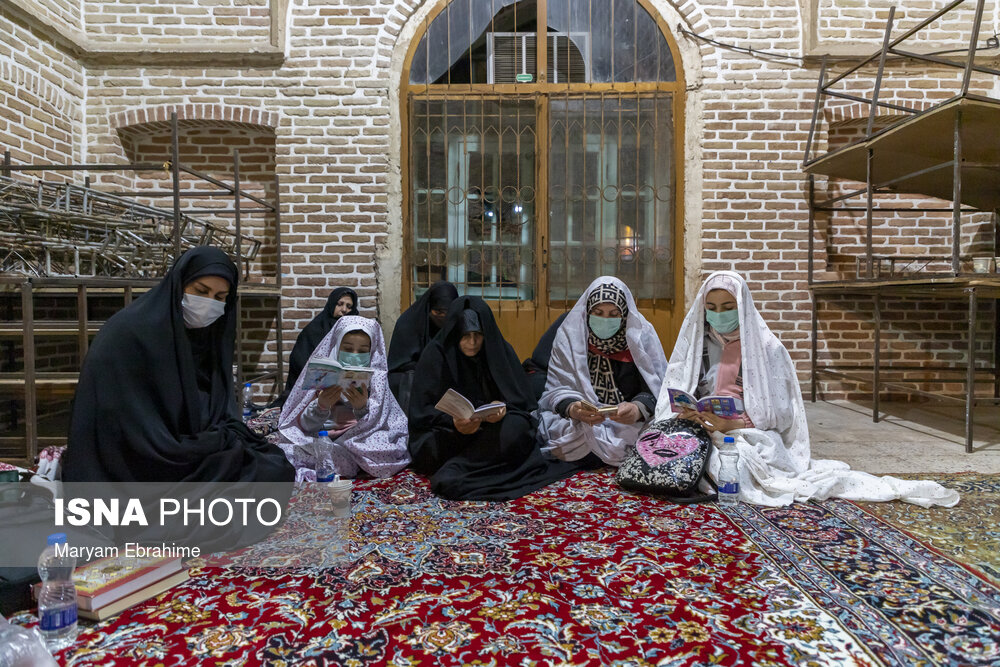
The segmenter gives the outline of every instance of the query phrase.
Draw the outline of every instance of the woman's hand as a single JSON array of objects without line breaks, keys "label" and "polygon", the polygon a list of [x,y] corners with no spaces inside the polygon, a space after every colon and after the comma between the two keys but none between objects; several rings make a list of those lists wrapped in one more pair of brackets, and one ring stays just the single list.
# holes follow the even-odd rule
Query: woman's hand
[{"label": "woman's hand", "polygon": [[608,417],[613,421],[628,425],[636,423],[641,417],[641,413],[636,403],[632,402],[623,402],[618,405],[618,412]]},{"label": "woman's hand", "polygon": [[342,393],[342,389],[338,384],[325,389],[317,391],[317,397],[320,408],[321,408],[327,411],[331,410],[334,404],[340,400]]},{"label": "woman's hand", "polygon": [[699,412],[689,409],[684,409],[678,417],[701,423],[708,432],[719,432],[726,433],[732,430],[745,427],[743,419],[729,419],[716,415],[709,411],[703,412]]},{"label": "woman's hand", "polygon": [[[499,413],[485,417],[484,420],[489,423],[496,423],[500,421],[505,417],[506,413],[506,406],[504,406]],[[490,405],[495,404],[502,404],[502,401],[495,401]]]},{"label": "woman's hand", "polygon": [[465,419],[453,418],[455,428],[460,433],[464,435],[470,435],[476,432],[479,428],[481,424],[481,420],[478,418]]},{"label": "woman's hand", "polygon": [[703,423],[709,432],[717,432],[728,433],[729,431],[745,427],[745,422],[741,419],[731,419],[719,416],[711,412],[701,413]]},{"label": "woman's hand", "polygon": [[570,404],[566,414],[572,419],[592,426],[600,423],[604,421],[605,417],[598,412],[585,408],[582,402],[578,401]]},{"label": "woman's hand", "polygon": [[364,385],[357,387],[352,385],[343,392],[345,396],[354,410],[358,411],[364,408],[367,403],[369,395],[368,387]]}]

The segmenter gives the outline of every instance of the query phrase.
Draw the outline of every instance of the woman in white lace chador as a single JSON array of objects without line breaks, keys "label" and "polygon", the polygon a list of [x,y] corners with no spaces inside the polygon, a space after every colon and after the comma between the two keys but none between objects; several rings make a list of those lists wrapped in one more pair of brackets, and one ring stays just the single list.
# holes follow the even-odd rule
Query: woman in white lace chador
[{"label": "woman in white lace chador", "polygon": [[[880,477],[850,469],[846,463],[830,460],[812,460],[805,411],[798,379],[788,352],[766,324],[756,308],[745,280],[737,273],[722,270],[707,277],[686,316],[670,360],[657,403],[655,419],[672,418],[668,388],[681,389],[699,398],[708,395],[742,395],[746,415],[725,421],[709,413],[684,413],[699,419],[708,427],[717,446],[725,435],[734,436],[740,456],[740,481],[742,500],[760,505],[781,506],[797,501],[820,500],[833,497],[870,501],[902,500],[924,506],[952,506],[959,501],[957,493],[934,482],[903,480],[888,476]],[[716,479],[720,465],[717,448],[709,461],[709,473]]]},{"label": "woman in white lace chador", "polygon": [[[309,359],[335,357],[347,365],[369,365],[374,371],[367,391],[352,389],[341,392],[335,387],[319,393],[302,387],[307,374],[303,372],[294,385],[279,419],[280,446],[296,469],[296,481],[315,481],[317,467],[323,462],[342,477],[354,477],[363,471],[374,477],[388,477],[406,467],[410,461],[408,450],[408,429],[406,416],[389,390],[385,344],[381,327],[374,319],[348,315],[339,318],[331,330],[314,349]],[[314,451],[315,437],[320,430],[327,430],[334,445],[330,451]]]},{"label": "woman in white lace chador", "polygon": [[[607,464],[617,466],[622,462],[627,446],[635,443],[639,433],[651,416],[666,366],[666,359],[655,329],[639,312],[631,293],[621,280],[605,275],[593,281],[568,314],[556,333],[552,346],[545,391],[539,402],[539,438],[543,452],[566,461],[581,461],[591,453]],[[618,406],[618,413],[608,417],[584,410],[581,400],[596,406],[603,404]]]}]

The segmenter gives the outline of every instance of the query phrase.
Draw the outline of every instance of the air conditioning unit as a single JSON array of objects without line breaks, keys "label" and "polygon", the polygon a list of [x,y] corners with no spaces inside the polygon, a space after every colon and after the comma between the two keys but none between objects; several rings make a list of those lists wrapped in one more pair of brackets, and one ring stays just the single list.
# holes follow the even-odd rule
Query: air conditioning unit
[{"label": "air conditioning unit", "polygon": [[[487,37],[488,58],[487,71],[487,83],[494,84],[529,82],[537,82],[535,75],[537,65],[536,46],[536,32],[488,32]],[[548,32],[548,83],[590,83],[590,35],[586,33],[570,33]]]}]

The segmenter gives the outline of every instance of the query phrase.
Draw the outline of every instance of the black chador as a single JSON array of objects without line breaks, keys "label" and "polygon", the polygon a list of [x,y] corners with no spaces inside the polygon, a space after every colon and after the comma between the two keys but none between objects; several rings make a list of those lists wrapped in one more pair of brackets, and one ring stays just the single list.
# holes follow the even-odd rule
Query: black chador
[{"label": "black chador", "polygon": [[[410,452],[415,470],[429,476],[432,490],[445,498],[468,500],[506,500],[520,497],[572,473],[577,466],[544,458],[536,445],[534,411],[537,405],[529,381],[513,349],[504,339],[487,304],[480,298],[466,296],[452,303],[440,334],[428,343],[418,362],[408,416],[410,421]],[[458,432],[452,417],[433,407],[449,388],[456,390],[477,406],[501,400],[507,406],[505,416],[497,423],[482,422],[476,432],[466,435]],[[478,331],[482,336],[482,346],[474,356],[467,356],[459,346],[463,335]]]},{"label": "black chador", "polygon": [[[68,482],[237,482],[280,482],[293,480],[295,471],[278,448],[251,432],[238,418],[232,373],[236,320],[237,268],[220,249],[204,246],[185,251],[160,283],[109,319],[93,341],[83,365],[73,405],[67,451],[63,461],[63,479]],[[230,283],[224,313],[207,326],[187,328],[182,307],[185,286],[203,276],[220,276]]]}]

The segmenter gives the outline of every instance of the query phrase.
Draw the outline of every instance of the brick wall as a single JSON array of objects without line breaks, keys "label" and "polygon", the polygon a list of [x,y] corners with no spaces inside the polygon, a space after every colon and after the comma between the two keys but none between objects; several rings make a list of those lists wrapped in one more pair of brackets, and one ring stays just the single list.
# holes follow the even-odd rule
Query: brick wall
[{"label": "brick wall", "polygon": [[9,0],[29,11],[51,25],[63,31],[81,31],[83,27],[83,10],[81,0]]},{"label": "brick wall", "polygon": [[[399,84],[399,35],[413,15],[425,16],[436,2],[412,0],[376,3],[356,0],[296,0],[290,10],[286,61],[280,68],[216,67],[93,67],[87,71],[86,149],[94,161],[117,161],[156,151],[163,139],[121,129],[114,119],[143,109],[192,108],[185,118],[217,117],[228,107],[248,108],[272,119],[274,168],[281,178],[286,350],[332,288],[343,284],[359,290],[362,314],[376,315],[375,298],[380,286],[384,304],[398,298],[396,284],[377,285],[376,258],[402,214],[389,202],[400,181],[399,145],[390,98]],[[686,51],[698,50],[701,70],[687,70],[688,93],[699,116],[687,119],[690,160],[684,171],[701,209],[689,214],[688,223],[700,233],[684,243],[702,248],[690,274],[695,282],[707,271],[732,268],[746,275],[764,318],[784,342],[805,379],[809,356],[810,300],[806,282],[807,246],[806,182],[801,170],[819,63],[761,57],[675,37]],[[716,0],[676,2],[650,0],[671,27],[680,21],[686,28],[721,42],[797,55],[804,38],[798,0]],[[886,2],[831,3],[824,0],[817,7],[819,44],[864,41],[874,50],[881,39]],[[914,102],[947,97],[955,77],[935,68],[914,69],[891,61],[885,81],[887,98]],[[836,246],[857,247],[858,219],[831,219],[819,244],[830,249],[830,270],[845,271],[854,266]],[[193,159],[201,159],[227,141],[256,140],[242,132],[217,133],[186,130]],[[122,20],[100,24],[115,27],[114,40],[165,40],[177,22],[161,23],[164,33],[142,32],[154,22],[126,21],[123,9]],[[215,9],[232,3],[157,3],[198,13],[170,13],[193,31],[206,30]],[[85,2],[88,30],[100,30],[90,17],[102,12],[109,18],[107,3]],[[924,213],[914,213],[905,223],[910,230],[942,224]],[[860,327],[855,337],[843,337],[844,353],[866,350]],[[961,32],[946,27],[941,40],[956,44],[967,36],[967,25]],[[863,304],[844,304],[845,319],[866,317]],[[927,245],[915,233],[907,252],[926,252]],[[932,345],[913,359],[944,355]],[[911,5],[903,19],[913,21],[922,14]],[[878,231],[887,244],[891,237],[889,226]],[[824,146],[829,127],[818,136]],[[261,9],[262,3],[235,7]],[[276,351],[264,347],[261,359]]]},{"label": "brick wall", "polygon": [[[821,42],[835,42],[844,41],[881,43],[891,7],[896,6],[893,35],[899,35],[912,28],[935,12],[943,8],[948,3],[938,0],[912,0],[902,3],[897,0],[819,0],[817,10],[817,36]],[[963,4],[948,14],[944,21],[939,21],[916,34],[924,47],[955,46],[963,44],[959,35],[966,34],[975,14],[976,1],[968,0]],[[997,24],[999,14],[995,2],[987,0],[984,9],[982,37],[991,35]]]},{"label": "brick wall", "polygon": [[83,119],[84,77],[82,66],[71,57],[63,53],[5,15],[0,8],[0,116],[0,151],[10,150],[13,161],[19,163],[47,162],[64,163],[79,160],[83,147],[81,132]]},{"label": "brick wall", "polygon": [[271,23],[269,0],[138,0],[83,0],[82,5],[87,35],[96,40],[113,40],[120,43],[133,44],[173,44],[196,40],[218,40],[223,43],[236,39],[268,39]]}]

